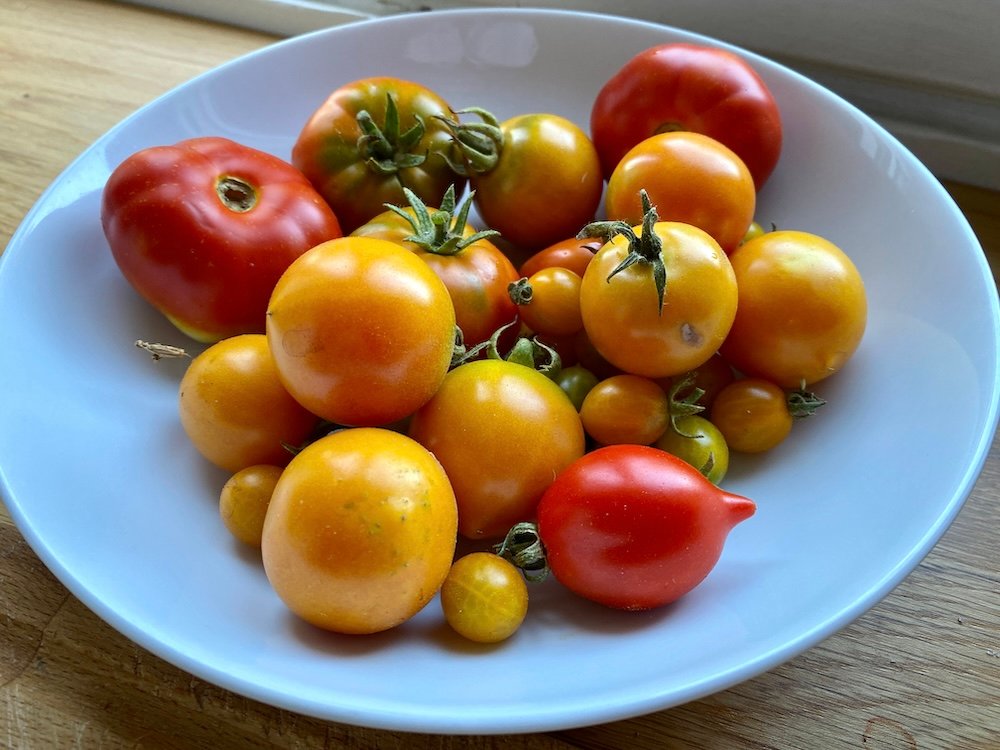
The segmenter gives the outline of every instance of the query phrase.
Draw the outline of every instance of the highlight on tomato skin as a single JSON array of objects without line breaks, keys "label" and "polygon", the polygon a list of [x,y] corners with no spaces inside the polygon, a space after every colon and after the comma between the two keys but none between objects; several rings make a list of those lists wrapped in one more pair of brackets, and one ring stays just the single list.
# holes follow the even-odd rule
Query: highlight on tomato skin
[{"label": "highlight on tomato skin", "polygon": [[404,434],[382,428],[352,428],[336,431],[308,445],[292,459],[277,481],[265,519],[260,547],[265,573],[276,594],[296,616],[319,628],[345,634],[370,634],[391,629],[410,619],[433,599],[451,568],[457,537],[457,509],[453,491],[443,468],[431,453]]},{"label": "highlight on tomato skin", "polygon": [[717,487],[693,467],[673,455],[649,446],[616,445],[598,448],[582,457],[557,477],[539,502],[537,528],[551,574],[564,586],[587,599],[620,610],[645,610],[669,604],[692,590],[707,577],[721,557],[725,540],[734,526],[754,515],[757,506],[752,500]]},{"label": "highlight on tomato skin", "polygon": [[298,402],[321,418],[340,425],[381,426],[408,417],[434,395],[450,368],[456,337],[456,313],[447,287],[427,264],[410,251],[388,240],[350,236],[319,244],[298,258],[278,280],[267,308],[266,334],[281,381]]}]

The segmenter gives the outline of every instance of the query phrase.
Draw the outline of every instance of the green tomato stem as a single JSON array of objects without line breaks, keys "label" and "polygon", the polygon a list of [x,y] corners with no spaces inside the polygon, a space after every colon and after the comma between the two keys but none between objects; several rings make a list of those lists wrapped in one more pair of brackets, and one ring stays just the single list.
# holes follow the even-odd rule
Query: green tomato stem
[{"label": "green tomato stem", "polygon": [[502,542],[494,547],[494,552],[511,563],[521,571],[527,581],[532,582],[539,582],[545,580],[549,573],[545,548],[538,531],[537,525],[532,522],[521,522],[512,527]]}]

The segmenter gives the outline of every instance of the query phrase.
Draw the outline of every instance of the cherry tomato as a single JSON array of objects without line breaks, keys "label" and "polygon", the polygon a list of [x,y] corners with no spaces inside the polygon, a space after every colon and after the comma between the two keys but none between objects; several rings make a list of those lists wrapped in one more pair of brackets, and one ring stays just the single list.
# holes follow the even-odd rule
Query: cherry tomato
[{"label": "cherry tomato", "polygon": [[451,116],[451,108],[438,94],[424,86],[407,80],[385,76],[366,78],[348,83],[334,90],[305,123],[292,149],[292,160],[334,209],[345,231],[349,232],[383,211],[385,203],[402,204],[405,200],[402,188],[409,188],[429,205],[439,205],[446,191],[457,179],[447,160],[453,146],[450,131],[439,118]]},{"label": "cherry tomato", "polygon": [[586,433],[597,442],[604,445],[626,443],[648,445],[657,440],[667,428],[670,417],[668,396],[657,383],[647,378],[628,374],[621,374],[605,379],[593,387],[586,396],[580,408],[580,416]]},{"label": "cherry tomato", "polygon": [[446,620],[455,631],[469,640],[481,643],[495,643],[505,640],[515,633],[525,618],[528,606],[528,592],[524,577],[514,565],[498,555],[488,552],[473,552],[460,557],[453,565],[441,588],[440,601]]},{"label": "cherry tomato", "polygon": [[721,483],[728,471],[729,463],[729,449],[724,437],[719,429],[707,419],[699,415],[683,415],[674,420],[654,444],[655,447],[676,456],[700,471],[710,481],[717,485]]},{"label": "cherry tomato", "polygon": [[584,432],[577,411],[558,385],[534,369],[505,360],[487,359],[468,362],[450,371],[434,397],[414,415],[408,433],[438,457],[450,477],[459,505],[459,533],[470,539],[501,537],[515,522],[533,517],[538,499],[555,475],[585,452]]},{"label": "cherry tomato", "polygon": [[263,333],[267,301],[279,276],[294,259],[314,245],[342,235],[336,215],[296,168],[274,156],[224,138],[206,137],[186,140],[171,146],[149,147],[130,156],[112,172],[102,194],[101,221],[114,259],[128,282],[185,334],[201,342],[211,342],[243,333]]},{"label": "cherry tomato", "polygon": [[462,125],[455,126],[456,139],[464,153],[470,184],[476,190],[475,203],[486,225],[499,231],[506,240],[521,249],[537,250],[575,234],[594,217],[602,195],[604,182],[597,153],[587,134],[577,125],[564,117],[547,113],[522,114],[500,123],[488,112],[475,108],[467,111],[476,112],[492,130],[491,141],[482,143],[483,150],[471,146],[461,134]]},{"label": "cherry tomato", "polygon": [[716,398],[711,411],[711,420],[723,435],[730,450],[747,453],[758,453],[770,450],[785,440],[792,429],[793,417],[789,409],[786,392],[772,382],[757,378],[738,379],[721,390]]},{"label": "cherry tomato", "polygon": [[717,564],[730,529],[756,512],[753,501],[717,488],[692,466],[664,451],[649,446],[617,445],[598,448],[582,457],[557,476],[539,502],[537,528],[549,568],[557,580],[577,594],[610,607],[631,610],[645,610],[673,602],[699,584]]},{"label": "cherry tomato", "polygon": [[267,316],[267,335],[282,382],[296,399],[314,413],[334,423],[355,426],[382,426],[410,415],[434,394],[449,368],[455,341],[455,312],[447,288],[424,261],[398,244],[378,239],[346,237],[317,246],[300,257],[284,272],[272,295]]},{"label": "cherry tomato", "polygon": [[471,346],[487,340],[498,329],[516,320],[517,310],[508,293],[508,286],[519,278],[515,267],[505,254],[489,240],[486,232],[479,232],[466,222],[469,198],[456,213],[454,190],[448,190],[441,208],[428,208],[414,193],[406,193],[411,206],[383,212],[352,232],[352,236],[378,238],[398,243],[409,249],[425,261],[446,285],[455,308],[457,326],[462,330],[464,343]]},{"label": "cherry tomato", "polygon": [[228,479],[221,490],[219,505],[220,515],[227,530],[237,539],[246,545],[260,548],[264,521],[274,489],[283,470],[281,466],[257,464],[238,471]]},{"label": "cherry tomato", "polygon": [[745,165],[731,150],[710,137],[690,132],[671,132],[654,136],[642,141],[626,153],[608,180],[606,203],[607,217],[635,224],[641,222],[643,211],[639,191],[644,189],[664,220],[693,224],[711,235],[727,253],[735,249],[743,239],[754,217],[756,194],[752,178]]},{"label": "cherry tomato", "polygon": [[806,232],[779,230],[766,233],[740,247],[731,258],[739,289],[739,306],[730,334],[722,348],[722,355],[738,369],[748,374],[768,379],[786,388],[796,388],[817,382],[839,371],[860,345],[867,322],[867,303],[863,280],[854,263],[840,248],[822,237]]},{"label": "cherry tomato", "polygon": [[276,593],[295,614],[318,627],[342,633],[374,633],[400,625],[425,606],[440,588],[450,568],[456,544],[456,504],[447,476],[432,454],[403,434],[380,428],[355,428],[336,431],[308,445],[289,462],[275,488],[262,532],[262,556],[265,572]]},{"label": "cherry tomato", "polygon": [[734,151],[746,164],[759,190],[777,165],[782,145],[782,127],[779,109],[771,92],[760,77],[742,57],[726,50],[693,44],[673,43],[650,47],[631,58],[599,91],[591,111],[591,135],[600,155],[605,175],[609,176],[626,152],[641,141],[655,134],[672,131],[692,131],[712,137]]},{"label": "cherry tomato", "polygon": [[582,280],[575,272],[559,267],[546,267],[515,283],[510,296],[517,305],[520,319],[531,331],[542,335],[567,336],[577,333],[584,327],[580,310],[580,291]]},{"label": "cherry tomato", "polygon": [[598,384],[599,380],[597,376],[581,365],[576,364],[568,367],[562,367],[555,380],[567,395],[575,407],[579,411],[587,394]]},{"label": "cherry tomato", "polygon": [[556,266],[572,271],[582,278],[595,253],[600,249],[602,242],[592,239],[580,239],[574,236],[554,243],[546,248],[540,250],[523,262],[520,268],[520,275],[529,277],[541,269]]},{"label": "cherry tomato", "polygon": [[225,339],[210,346],[192,360],[181,380],[179,391],[179,414],[183,429],[199,453],[212,463],[232,473],[256,464],[286,464],[292,455],[285,446],[298,446],[308,437],[318,420],[289,394],[282,384],[264,334],[244,334]]},{"label": "cherry tomato", "polygon": [[581,289],[581,310],[587,336],[599,353],[608,361],[625,372],[655,378],[677,375],[700,366],[716,352],[730,330],[737,306],[737,284],[729,260],[716,241],[700,229],[687,224],[657,221],[655,209],[647,211],[642,228],[618,224],[617,234],[598,252],[585,273]]}]

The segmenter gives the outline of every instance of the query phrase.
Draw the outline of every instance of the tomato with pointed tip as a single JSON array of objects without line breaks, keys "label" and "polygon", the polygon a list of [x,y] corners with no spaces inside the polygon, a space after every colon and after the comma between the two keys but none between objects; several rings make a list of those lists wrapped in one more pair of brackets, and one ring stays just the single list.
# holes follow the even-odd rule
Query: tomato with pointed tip
[{"label": "tomato with pointed tip", "polygon": [[728,534],[734,526],[752,516],[756,509],[754,501],[715,486],[691,465],[664,451],[649,446],[619,445],[597,448],[576,461],[557,477],[544,494],[538,506],[537,531],[549,570],[560,583],[585,598],[613,608],[629,610],[647,610],[673,602],[700,584],[718,563]]}]

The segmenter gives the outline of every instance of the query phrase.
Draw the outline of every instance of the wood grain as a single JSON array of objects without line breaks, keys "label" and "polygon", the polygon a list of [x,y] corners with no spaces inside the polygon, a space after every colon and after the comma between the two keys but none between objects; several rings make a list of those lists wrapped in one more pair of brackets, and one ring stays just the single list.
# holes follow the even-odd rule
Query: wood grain
[{"label": "wood grain", "polygon": [[[739,748],[996,750],[1000,745],[1000,558],[995,534],[1000,525],[1000,449],[994,447],[972,496],[941,542],[892,594],[850,626],[786,664],[734,688],[684,706],[625,721],[555,733],[496,737],[418,735],[372,730],[312,719],[252,701],[204,682],[146,652],[108,626],[63,588],[38,560],[0,507],[0,747],[27,750],[57,748],[228,750],[232,748],[448,748],[536,750],[632,748]],[[203,70],[272,41],[269,36],[112,3],[81,0],[6,1],[0,7],[0,234],[4,245],[44,188],[101,133],[142,104]],[[1000,268],[1000,195],[951,183],[949,188],[980,236],[995,272]],[[928,429],[947,428],[928,404]]]}]

